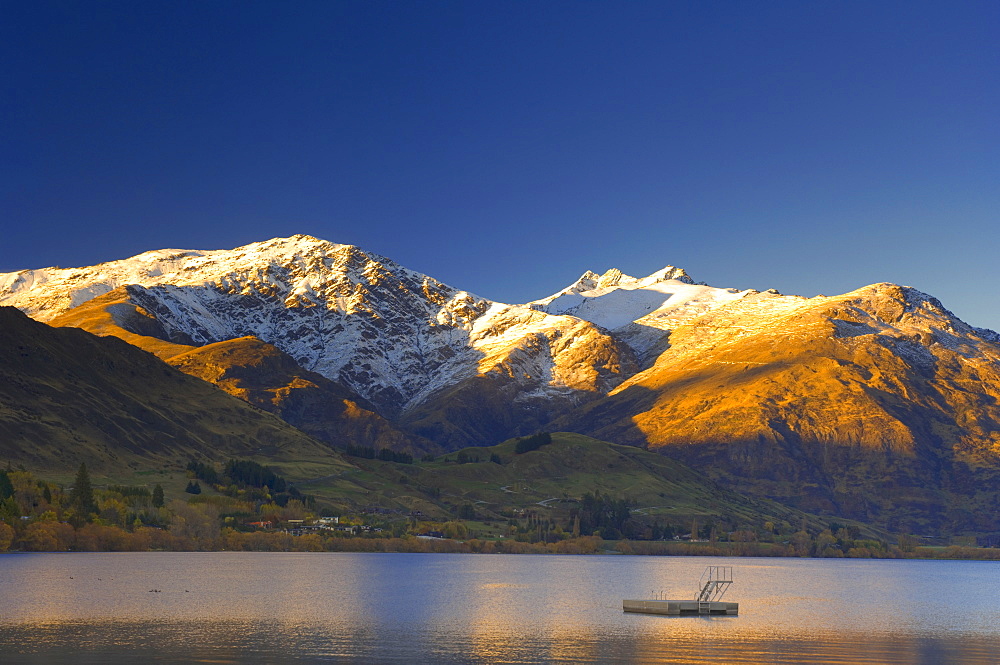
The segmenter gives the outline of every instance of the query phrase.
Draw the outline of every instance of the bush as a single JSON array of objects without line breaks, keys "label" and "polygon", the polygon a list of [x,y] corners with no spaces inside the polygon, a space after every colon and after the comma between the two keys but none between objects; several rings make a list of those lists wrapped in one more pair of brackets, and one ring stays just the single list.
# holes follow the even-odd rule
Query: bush
[{"label": "bush", "polygon": [[535,450],[545,445],[551,444],[551,434],[546,432],[542,432],[537,434],[519,439],[515,446],[515,454],[521,454]]},{"label": "bush", "polygon": [[221,483],[218,473],[214,467],[210,465],[196,461],[192,459],[187,466],[187,470],[193,473],[195,477],[211,485],[217,485]]}]

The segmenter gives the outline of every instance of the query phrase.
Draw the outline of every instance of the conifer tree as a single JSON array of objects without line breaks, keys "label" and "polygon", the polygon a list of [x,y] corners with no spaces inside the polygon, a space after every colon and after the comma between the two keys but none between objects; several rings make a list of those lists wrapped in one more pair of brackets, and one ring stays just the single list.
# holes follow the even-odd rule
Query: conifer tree
[{"label": "conifer tree", "polygon": [[164,492],[162,487],[160,484],[156,484],[153,490],[152,495],[152,504],[154,508],[159,508],[164,506]]},{"label": "conifer tree", "polygon": [[0,500],[6,499],[14,494],[14,489],[12,484],[6,471],[0,471]]},{"label": "conifer tree", "polygon": [[79,515],[83,518],[97,510],[94,500],[93,491],[85,463],[81,463],[75,480],[70,502],[76,508]]}]

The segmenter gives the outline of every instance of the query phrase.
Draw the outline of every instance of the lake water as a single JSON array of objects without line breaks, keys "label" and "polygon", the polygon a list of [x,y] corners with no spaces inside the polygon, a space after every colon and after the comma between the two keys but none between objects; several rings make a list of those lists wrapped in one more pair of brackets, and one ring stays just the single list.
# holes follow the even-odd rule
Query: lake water
[{"label": "lake water", "polygon": [[[0,554],[0,663],[301,663],[305,662],[408,663],[992,663],[1000,662],[1000,562],[779,559],[731,559],[689,557],[303,553],[170,553],[18,554]],[[734,565],[735,583],[724,599],[740,602],[739,617],[666,617],[622,613],[622,598],[646,598],[662,590],[677,598],[691,598],[705,565]]]}]

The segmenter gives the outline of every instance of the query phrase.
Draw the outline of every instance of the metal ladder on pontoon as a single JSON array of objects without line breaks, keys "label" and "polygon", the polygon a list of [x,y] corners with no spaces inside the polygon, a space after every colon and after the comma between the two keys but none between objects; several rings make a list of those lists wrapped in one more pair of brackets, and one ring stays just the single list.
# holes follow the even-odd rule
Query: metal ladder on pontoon
[{"label": "metal ladder on pontoon", "polygon": [[707,566],[699,581],[699,591],[697,597],[699,615],[711,614],[711,607],[712,603],[720,600],[733,581],[732,566]]}]

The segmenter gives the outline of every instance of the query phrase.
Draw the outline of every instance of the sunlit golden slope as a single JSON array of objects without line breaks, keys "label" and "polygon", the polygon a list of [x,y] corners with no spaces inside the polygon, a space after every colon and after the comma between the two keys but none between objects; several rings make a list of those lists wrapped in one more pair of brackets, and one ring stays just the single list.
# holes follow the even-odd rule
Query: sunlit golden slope
[{"label": "sunlit golden slope", "polygon": [[292,358],[275,347],[254,337],[245,337],[196,348],[168,359],[168,363],[184,372],[215,384],[223,390],[281,418],[305,432],[336,446],[359,445],[417,451],[440,450],[434,444],[402,433],[346,389],[318,374],[302,369]]},{"label": "sunlit golden slope", "polygon": [[559,424],[608,440],[647,446],[693,462],[700,468],[742,487],[797,503],[805,508],[839,510],[870,518],[890,513],[916,530],[929,523],[958,519],[971,524],[997,518],[975,514],[975,481],[994,477],[1000,446],[1000,350],[992,333],[969,327],[942,308],[939,302],[911,288],[879,283],[835,298],[789,299],[781,309],[769,298],[766,316],[755,316],[756,295],[734,301],[672,330],[669,348],[647,369],[620,385],[602,402],[585,406]]},{"label": "sunlit golden slope", "polygon": [[130,302],[125,287],[119,287],[103,295],[90,300],[51,319],[48,323],[53,326],[81,328],[99,336],[113,336],[165,359],[197,348],[187,342],[191,340],[168,341],[168,336],[156,320],[141,308]]}]

